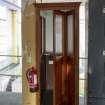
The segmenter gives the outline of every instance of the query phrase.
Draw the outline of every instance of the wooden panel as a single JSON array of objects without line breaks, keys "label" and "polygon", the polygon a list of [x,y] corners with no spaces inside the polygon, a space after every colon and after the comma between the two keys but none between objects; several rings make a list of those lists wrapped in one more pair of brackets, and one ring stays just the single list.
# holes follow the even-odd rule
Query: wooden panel
[{"label": "wooden panel", "polygon": [[72,59],[72,58],[70,59],[72,60],[68,59],[67,64],[67,80],[66,84],[67,90],[66,89],[67,94],[67,98],[69,99],[67,99],[69,104],[72,105],[76,104],[75,103],[75,74],[74,65]]},{"label": "wooden panel", "polygon": [[75,9],[79,7],[80,3],[81,2],[64,2],[60,3],[36,3],[33,5],[37,8],[44,10],[49,10],[47,9],[52,10],[58,10],[63,9],[61,10],[66,9]]},{"label": "wooden panel", "polygon": [[[55,68],[54,73],[55,76],[54,81],[55,79],[54,84],[54,92],[55,90],[54,95],[54,99],[55,103],[54,101],[55,104],[53,105],[60,105],[62,101],[62,60],[63,62],[62,57],[62,49],[61,52],[59,52],[59,55],[56,51],[56,43],[57,45],[56,40],[57,36],[56,38],[56,33],[55,28],[56,24],[55,21],[56,23],[55,19],[56,21],[56,16],[60,16],[63,22],[62,14],[63,12],[58,11],[54,11],[54,46],[55,50],[54,57],[55,63],[54,64]],[[62,28],[61,30],[60,29],[61,33],[63,33],[62,29],[63,29],[62,24],[63,23],[60,24]],[[61,44],[62,47],[62,40],[61,43],[58,44]]]},{"label": "wooden panel", "polygon": [[[58,15],[62,16],[62,21],[63,19],[62,26],[62,32],[63,36],[62,45],[63,50],[62,53],[62,60],[59,59],[58,61],[56,58],[56,53],[55,56],[55,105],[57,105],[63,102],[64,101],[69,105],[76,105],[74,104],[79,102],[78,101],[77,97],[79,97],[78,93],[76,92],[79,91],[78,85],[77,88],[75,84],[78,84],[79,81],[79,79],[75,79],[76,75],[76,72],[79,72],[77,71],[75,71],[75,66],[79,66],[75,64],[79,61],[74,61],[77,60],[77,56],[78,52],[77,47],[78,46],[77,42],[78,43],[77,39],[74,38],[76,38],[78,34],[74,34],[77,32],[75,32],[77,27],[75,27],[75,22],[76,20],[75,15],[75,11],[73,10],[74,11],[69,11],[65,12],[61,11],[54,11],[54,16]],[[68,36],[67,29],[67,17],[70,15],[74,16],[73,17],[73,41],[74,39],[73,43],[73,53],[71,57],[71,55],[67,55],[67,50],[68,46],[67,39],[67,34]],[[76,90],[74,89],[78,88],[78,90]],[[77,52],[75,52],[76,50]]]},{"label": "wooden panel", "polygon": [[62,99],[62,60],[60,59],[56,61],[55,62],[55,105],[59,105],[61,103]]},{"label": "wooden panel", "polygon": [[75,66],[74,65],[75,69],[74,67],[75,73],[75,105],[78,105],[79,101],[79,6],[75,11],[75,17],[74,15],[75,20],[74,18],[74,25],[75,23],[74,28],[74,33],[75,31],[74,38],[74,45],[75,43],[74,48],[74,58],[75,64],[74,62]]}]

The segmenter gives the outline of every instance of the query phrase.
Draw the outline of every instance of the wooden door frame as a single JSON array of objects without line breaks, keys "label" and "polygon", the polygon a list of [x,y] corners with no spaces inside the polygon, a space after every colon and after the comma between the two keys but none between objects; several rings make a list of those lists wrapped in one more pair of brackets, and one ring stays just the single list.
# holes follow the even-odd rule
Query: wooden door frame
[{"label": "wooden door frame", "polygon": [[66,10],[64,9],[74,10],[74,43],[73,41],[74,47],[74,54],[73,59],[75,74],[75,82],[76,80],[75,85],[75,100],[74,105],[79,105],[79,7],[81,3],[82,2],[66,2],[68,3],[63,2],[61,3],[37,3],[33,4],[36,10],[35,10],[37,15],[36,16],[36,23],[35,21],[36,29],[36,52],[37,50],[36,55],[36,62],[37,64],[36,65],[39,72],[40,68],[40,64],[41,48],[40,40],[41,38],[40,34],[41,36],[40,31],[40,27],[39,23],[41,22],[40,19],[40,11],[43,10]]}]

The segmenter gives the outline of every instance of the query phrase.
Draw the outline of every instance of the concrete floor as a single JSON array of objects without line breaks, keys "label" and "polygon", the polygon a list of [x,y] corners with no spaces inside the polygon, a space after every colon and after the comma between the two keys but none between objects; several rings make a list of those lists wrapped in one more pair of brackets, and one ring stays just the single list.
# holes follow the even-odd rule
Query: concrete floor
[{"label": "concrete floor", "polygon": [[80,95],[79,100],[79,105],[85,105],[85,101],[83,96],[82,98]]},{"label": "concrete floor", "polygon": [[[20,67],[22,66],[18,65],[13,67],[12,66],[8,66],[8,67],[4,69],[0,69],[0,81],[1,79],[0,84],[0,105],[22,105],[22,78],[17,76],[19,75],[21,74],[21,69]],[[16,75],[16,76],[12,76],[15,75]]]},{"label": "concrete floor", "polygon": [[[17,93],[5,92],[0,92],[0,105],[22,105],[22,94],[21,93]],[[84,98],[82,97],[80,97],[80,100],[79,105],[84,105],[84,100],[83,102]]]},{"label": "concrete floor", "polygon": [[0,92],[0,105],[22,105],[22,94],[20,93],[14,93],[4,92]]}]

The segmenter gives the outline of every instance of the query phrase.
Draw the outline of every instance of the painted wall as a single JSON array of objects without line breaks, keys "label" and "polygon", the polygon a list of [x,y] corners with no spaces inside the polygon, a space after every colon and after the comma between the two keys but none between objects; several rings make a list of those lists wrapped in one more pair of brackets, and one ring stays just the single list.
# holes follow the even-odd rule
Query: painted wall
[{"label": "painted wall", "polygon": [[22,11],[25,10],[25,6],[28,4],[29,5],[35,2],[35,0],[22,0]]},{"label": "painted wall", "polygon": [[[35,39],[36,41],[35,34],[36,29],[35,26],[35,18],[36,20],[35,16],[36,18],[35,13],[35,7],[34,9],[33,5],[28,6],[23,12],[22,17],[22,52],[23,54],[22,65],[23,63],[22,67],[22,71],[23,79],[22,77],[23,83],[22,81],[23,87],[23,105],[40,105],[38,104],[39,100],[38,102],[39,98],[38,100],[39,96],[38,93],[32,93],[29,91],[29,87],[28,82],[26,76],[26,72],[29,68],[33,66],[36,67],[36,63],[35,58],[36,60],[35,51],[36,53]],[[29,55],[29,51],[31,55],[30,57]],[[31,60],[30,58],[31,56]]]}]

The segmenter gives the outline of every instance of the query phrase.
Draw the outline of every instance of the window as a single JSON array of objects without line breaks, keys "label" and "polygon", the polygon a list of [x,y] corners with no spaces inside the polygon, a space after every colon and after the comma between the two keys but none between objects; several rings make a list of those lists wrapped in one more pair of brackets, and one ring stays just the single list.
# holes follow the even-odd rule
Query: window
[{"label": "window", "polygon": [[58,15],[56,15],[55,18],[55,53],[57,54],[61,54],[62,52],[62,16]]},{"label": "window", "polygon": [[82,4],[80,7],[80,18],[79,22],[80,28],[79,33],[80,31],[79,36],[80,34],[79,39],[79,49],[80,47],[79,52],[79,73],[80,71],[79,75],[80,73],[79,78],[79,90],[80,102],[79,100],[80,103],[78,104],[82,105],[86,105],[86,88],[87,76],[88,62],[88,48],[87,39],[88,41],[86,34],[85,29],[86,31],[86,26],[85,28],[86,24],[86,21],[85,16],[86,12],[85,7],[86,9],[85,5],[87,4]]},{"label": "window", "polygon": [[5,0],[16,5],[20,7],[21,7],[21,0]]},{"label": "window", "polygon": [[[21,10],[12,10],[3,5],[0,5],[0,81],[0,91],[5,92],[16,92],[21,93],[22,91],[22,64],[21,45]],[[14,2],[18,0],[13,0]]]}]

